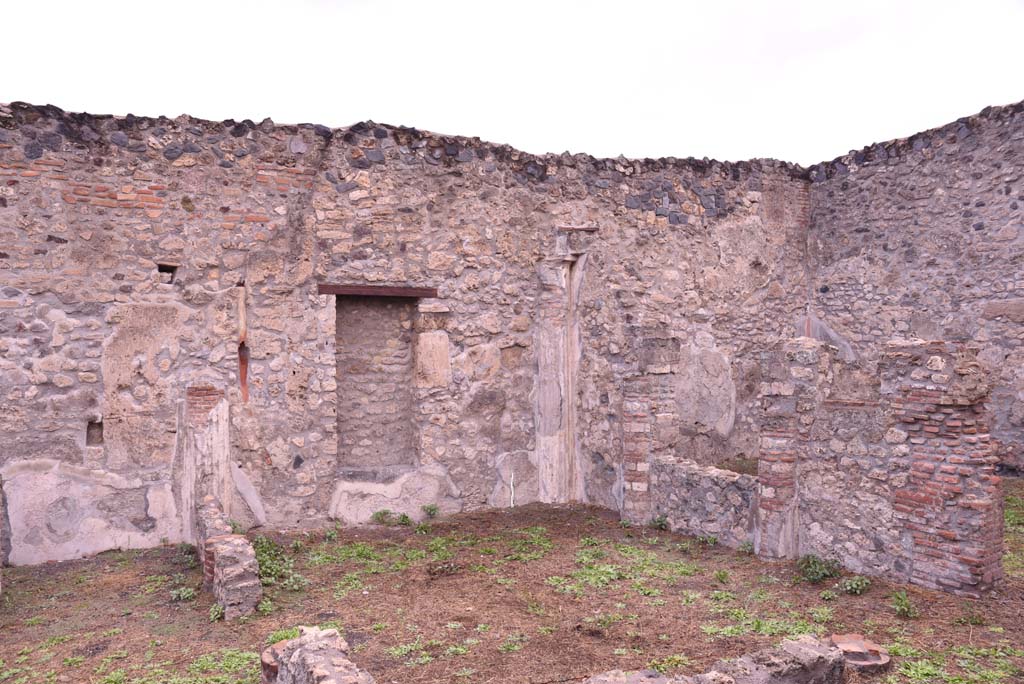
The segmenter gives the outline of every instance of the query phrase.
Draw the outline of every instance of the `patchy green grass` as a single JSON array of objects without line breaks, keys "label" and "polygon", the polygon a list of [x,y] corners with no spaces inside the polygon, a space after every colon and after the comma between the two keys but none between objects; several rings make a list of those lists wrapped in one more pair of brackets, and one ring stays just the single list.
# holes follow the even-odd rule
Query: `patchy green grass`
[{"label": "patchy green grass", "polygon": [[[208,622],[214,599],[204,590],[190,547],[107,553],[86,561],[5,570],[5,593],[0,612],[0,684],[72,681],[88,684],[256,684],[259,652],[269,643],[295,636],[301,624],[338,628],[351,645],[353,658],[381,681],[456,682],[580,680],[601,670],[651,668],[671,674],[700,672],[720,658],[738,656],[798,634],[861,631],[877,642],[891,644],[898,661],[885,684],[1011,684],[1023,680],[1024,644],[1013,607],[1001,601],[972,601],[845,575],[814,584],[800,575],[829,568],[762,562],[741,550],[724,549],[713,537],[690,538],[648,526],[625,526],[597,509],[528,507],[433,519],[425,530],[399,524],[350,529],[336,527],[293,535],[255,534],[265,595],[260,611],[242,620]],[[914,620],[899,619],[891,603],[900,590],[921,614]],[[1007,539],[1022,531],[1020,502],[1008,500]],[[1007,592],[1021,592],[1024,583],[1011,577]]]},{"label": "patchy green grass", "polygon": [[1005,484],[1008,493],[1006,497],[1004,510],[1006,546],[1003,562],[1004,571],[1008,577],[1024,578],[1024,478],[1011,479],[1007,478]]}]

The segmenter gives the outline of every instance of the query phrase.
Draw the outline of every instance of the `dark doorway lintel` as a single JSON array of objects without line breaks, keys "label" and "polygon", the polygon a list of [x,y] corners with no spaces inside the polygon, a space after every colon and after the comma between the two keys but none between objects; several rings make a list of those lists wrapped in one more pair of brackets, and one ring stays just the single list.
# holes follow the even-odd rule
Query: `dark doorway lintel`
[{"label": "dark doorway lintel", "polygon": [[318,283],[318,294],[327,295],[371,296],[388,297],[421,298],[434,298],[438,297],[436,288],[424,287],[366,285],[362,284],[354,285],[323,283]]}]

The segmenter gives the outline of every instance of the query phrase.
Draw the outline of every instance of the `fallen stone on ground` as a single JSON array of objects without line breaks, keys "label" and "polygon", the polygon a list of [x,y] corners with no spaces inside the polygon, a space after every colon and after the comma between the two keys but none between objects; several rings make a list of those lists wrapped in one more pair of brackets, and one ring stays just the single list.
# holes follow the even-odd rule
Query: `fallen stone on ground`
[{"label": "fallen stone on ground", "polygon": [[618,670],[599,674],[587,680],[585,684],[842,684],[844,671],[844,659],[842,650],[809,636],[805,636],[783,642],[779,647],[766,649],[731,660],[717,662],[708,672],[692,676],[680,676],[668,677],[651,670],[628,672]]},{"label": "fallen stone on ground", "polygon": [[375,680],[370,674],[359,668],[348,659],[348,644],[339,634],[337,630],[302,626],[298,637],[276,643],[264,650],[261,657],[262,684],[375,684]]}]

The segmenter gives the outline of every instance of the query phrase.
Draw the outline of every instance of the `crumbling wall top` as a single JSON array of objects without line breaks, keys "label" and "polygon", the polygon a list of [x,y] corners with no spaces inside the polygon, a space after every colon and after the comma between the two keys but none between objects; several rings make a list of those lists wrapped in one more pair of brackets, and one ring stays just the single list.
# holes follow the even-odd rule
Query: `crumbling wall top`
[{"label": "crumbling wall top", "polygon": [[198,136],[215,134],[241,138],[252,132],[296,134],[308,130],[327,142],[339,140],[347,144],[356,144],[358,136],[370,134],[379,139],[391,137],[397,144],[413,150],[425,149],[436,160],[447,165],[479,159],[490,159],[522,172],[530,181],[544,181],[550,174],[549,167],[588,168],[594,171],[617,171],[627,176],[674,170],[687,171],[703,177],[720,177],[738,180],[753,175],[770,173],[801,179],[807,174],[801,165],[770,159],[726,162],[709,159],[666,157],[656,159],[598,158],[585,153],[533,154],[520,151],[508,145],[491,143],[476,137],[443,135],[408,127],[366,121],[339,128],[307,123],[290,125],[278,124],[267,118],[260,122],[227,120],[217,122],[184,115],[175,118],[101,115],[67,112],[55,106],[14,102],[6,105],[0,104],[0,144],[3,129],[29,128],[38,131],[35,141],[29,142],[28,157],[36,150],[54,149],[65,141],[87,147],[117,146],[145,152],[145,142],[132,135],[145,131],[158,137],[169,128],[181,127]]},{"label": "crumbling wall top", "polygon": [[834,178],[845,176],[861,167],[886,164],[914,153],[937,149],[947,144],[956,144],[969,138],[982,128],[1024,123],[1024,101],[1002,106],[989,106],[976,114],[960,118],[953,122],[914,134],[908,137],[868,145],[859,150],[855,150],[832,160],[813,165],[806,170],[806,176],[815,184]]}]

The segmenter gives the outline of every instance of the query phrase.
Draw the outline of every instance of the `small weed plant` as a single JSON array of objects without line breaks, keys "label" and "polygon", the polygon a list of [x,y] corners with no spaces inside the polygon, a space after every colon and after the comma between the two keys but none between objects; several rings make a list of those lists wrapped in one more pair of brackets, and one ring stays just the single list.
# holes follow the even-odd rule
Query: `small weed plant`
[{"label": "small weed plant", "polygon": [[181,587],[170,590],[171,602],[185,602],[194,600],[196,596],[196,590],[191,587]]},{"label": "small weed plant", "polygon": [[849,595],[861,595],[865,593],[870,589],[871,583],[870,579],[859,575],[857,575],[841,580],[837,585],[840,590]]},{"label": "small weed plant", "polygon": [[836,561],[828,559],[823,559],[815,555],[811,554],[802,557],[798,560],[797,565],[801,580],[814,584],[820,583],[827,579],[839,576],[839,566]]},{"label": "small weed plant", "polygon": [[384,525],[392,525],[395,521],[395,515],[390,509],[381,509],[374,512],[371,516],[371,521],[377,524]]},{"label": "small weed plant", "polygon": [[914,605],[905,590],[895,591],[892,597],[892,607],[897,616],[904,619],[913,619],[919,616],[919,610]]}]

